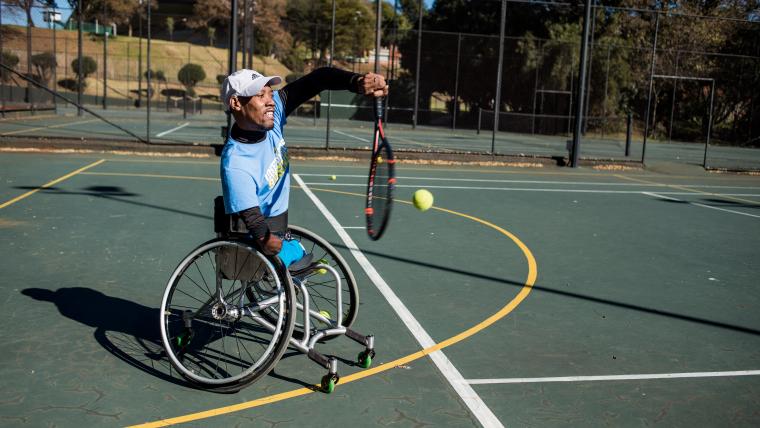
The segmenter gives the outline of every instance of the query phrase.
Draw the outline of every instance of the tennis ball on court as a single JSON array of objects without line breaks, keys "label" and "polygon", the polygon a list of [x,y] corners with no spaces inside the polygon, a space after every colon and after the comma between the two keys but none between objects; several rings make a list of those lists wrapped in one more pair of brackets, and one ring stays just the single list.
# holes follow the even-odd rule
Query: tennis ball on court
[{"label": "tennis ball on court", "polygon": [[[320,268],[315,271],[319,274],[322,275],[323,275],[327,273],[327,269],[323,268]],[[328,265],[329,263],[324,259],[320,259],[317,263],[321,265]]]},{"label": "tennis ball on court", "polygon": [[330,178],[331,181],[335,181],[337,179],[336,175],[331,175]]},{"label": "tennis ball on court", "polygon": [[319,314],[328,319],[332,318],[331,317],[330,313],[328,311],[324,310],[320,310],[319,313]]},{"label": "tennis ball on court", "polygon": [[425,189],[420,189],[414,192],[412,200],[414,207],[423,212],[432,207],[434,200],[432,193]]}]

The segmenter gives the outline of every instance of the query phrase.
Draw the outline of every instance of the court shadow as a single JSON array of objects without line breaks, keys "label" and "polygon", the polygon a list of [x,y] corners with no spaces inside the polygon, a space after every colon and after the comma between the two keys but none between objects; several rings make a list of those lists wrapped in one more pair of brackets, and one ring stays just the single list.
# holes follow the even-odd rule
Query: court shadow
[{"label": "court shadow", "polygon": [[710,206],[717,207],[730,207],[739,208],[760,209],[760,202],[756,203],[757,204],[746,203],[724,199],[712,198],[703,199],[703,203]]},{"label": "court shadow", "polygon": [[[86,196],[104,199],[128,204],[143,207],[204,219],[213,220],[212,216],[198,214],[157,205],[128,199],[129,198],[141,196],[140,194],[130,192],[118,186],[90,186],[78,191],[66,191],[56,187],[50,187],[40,190],[41,193],[62,195],[79,196]],[[15,188],[21,190],[36,190],[40,187],[30,186],[16,186]]]},{"label": "court shadow", "polygon": [[162,346],[158,329],[159,310],[127,300],[107,295],[99,291],[82,287],[73,287],[54,290],[38,288],[28,288],[21,291],[24,295],[41,302],[49,302],[55,305],[61,315],[79,323],[95,328],[94,337],[101,346],[113,355],[131,366],[150,374],[162,380],[183,386],[198,389],[175,373],[168,360]]},{"label": "court shadow", "polygon": [[[588,301],[604,305],[618,307],[643,313],[651,314],[737,332],[760,336],[760,330],[699,317],[622,302],[604,298],[552,288],[535,283],[532,287],[533,292],[542,292],[580,300]],[[388,254],[362,249],[363,253],[399,262],[421,266],[438,271],[459,274],[520,288],[524,287],[525,283],[497,277],[431,263],[394,256]],[[330,242],[334,247],[348,250],[347,246],[334,242]]]}]

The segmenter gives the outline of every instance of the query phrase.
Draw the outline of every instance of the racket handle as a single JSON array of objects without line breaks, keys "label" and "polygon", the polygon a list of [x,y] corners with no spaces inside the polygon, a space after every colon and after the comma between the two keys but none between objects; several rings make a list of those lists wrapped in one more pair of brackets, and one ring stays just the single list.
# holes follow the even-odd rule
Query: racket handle
[{"label": "racket handle", "polygon": [[383,119],[384,113],[384,97],[376,97],[375,100],[375,117],[378,119]]}]

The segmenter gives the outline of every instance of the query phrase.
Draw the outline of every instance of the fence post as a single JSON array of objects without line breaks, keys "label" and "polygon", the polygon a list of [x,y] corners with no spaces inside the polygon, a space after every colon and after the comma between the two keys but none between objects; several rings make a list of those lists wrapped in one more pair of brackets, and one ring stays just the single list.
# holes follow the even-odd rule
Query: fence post
[{"label": "fence post", "polygon": [[655,26],[655,30],[652,53],[649,88],[645,121],[645,125],[643,138],[642,155],[641,162],[644,163],[646,148],[649,126],[649,119],[651,104],[651,100],[653,88],[656,57],[657,40],[659,24],[659,12],[656,12]]},{"label": "fence post", "polygon": [[625,155],[627,158],[630,154],[630,148],[632,136],[633,120],[633,116],[632,112],[628,112],[627,117],[627,123],[625,151]]},{"label": "fence post", "polygon": [[103,63],[103,98],[102,103],[104,111],[107,108],[107,56],[108,36],[108,32],[104,26],[104,40]]}]

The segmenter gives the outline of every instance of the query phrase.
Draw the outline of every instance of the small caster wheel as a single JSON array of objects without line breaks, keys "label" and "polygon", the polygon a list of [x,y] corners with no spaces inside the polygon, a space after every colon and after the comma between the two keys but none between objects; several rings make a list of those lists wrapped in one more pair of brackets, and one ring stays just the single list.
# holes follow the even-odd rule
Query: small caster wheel
[{"label": "small caster wheel", "polygon": [[375,350],[365,350],[358,354],[357,361],[360,367],[365,369],[370,367],[372,363],[372,360],[375,355]]},{"label": "small caster wheel", "polygon": [[338,374],[328,374],[322,377],[321,383],[321,387],[322,391],[328,394],[332,393],[334,391],[335,387],[339,380]]},{"label": "small caster wheel", "polygon": [[174,339],[175,343],[178,348],[183,349],[187,347],[192,340],[194,333],[192,329],[187,328]]}]

